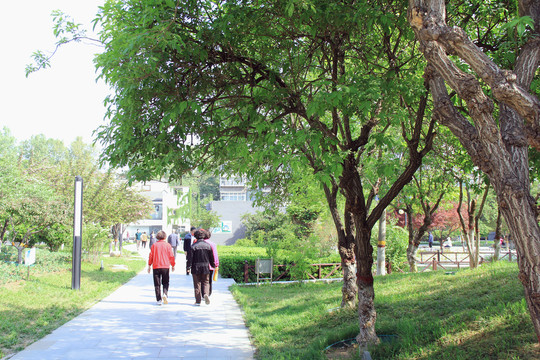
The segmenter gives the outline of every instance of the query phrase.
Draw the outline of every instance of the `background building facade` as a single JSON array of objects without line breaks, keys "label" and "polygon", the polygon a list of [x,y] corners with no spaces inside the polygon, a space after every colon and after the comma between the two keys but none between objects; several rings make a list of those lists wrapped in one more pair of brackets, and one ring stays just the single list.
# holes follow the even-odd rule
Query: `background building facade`
[{"label": "background building facade", "polygon": [[216,228],[212,229],[212,241],[221,245],[232,245],[239,239],[244,238],[246,229],[241,220],[242,215],[248,213],[252,214],[262,209],[253,206],[253,192],[249,190],[244,179],[240,178],[229,178],[222,176],[220,179],[220,201],[212,201],[207,206],[208,210],[216,212],[221,217],[221,226]]},{"label": "background building facade", "polygon": [[127,230],[131,239],[133,239],[137,229],[148,234],[162,230],[169,234],[175,229],[180,233],[189,231],[191,221],[177,216],[177,210],[186,204],[188,200],[189,187],[183,186],[170,186],[168,182],[152,181],[143,183],[138,183],[133,186],[150,199],[152,200],[154,207],[154,211],[148,219],[144,219],[127,226]]}]

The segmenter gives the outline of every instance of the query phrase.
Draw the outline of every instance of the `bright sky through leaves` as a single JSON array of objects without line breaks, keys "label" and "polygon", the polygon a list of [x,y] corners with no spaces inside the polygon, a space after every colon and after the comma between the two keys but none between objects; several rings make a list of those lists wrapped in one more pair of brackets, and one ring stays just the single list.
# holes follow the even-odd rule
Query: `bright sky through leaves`
[{"label": "bright sky through leaves", "polygon": [[31,0],[27,1],[11,1],[3,3],[0,19],[0,30],[2,34],[3,54],[0,58],[0,77],[2,81],[0,100],[0,128],[7,126],[18,141],[29,139],[32,135],[43,134],[47,137],[62,140],[67,146],[78,136],[82,136],[85,143],[93,141],[92,130],[105,123],[103,119],[105,111],[103,100],[109,91],[103,82],[96,83],[96,72],[92,61],[94,53],[102,51],[100,47],[87,43],[79,43],[67,44],[60,49],[52,60],[50,68],[42,70],[25,77],[25,66],[31,62],[31,56],[34,51],[41,50],[47,53],[54,50],[55,39],[52,32],[52,11],[58,9],[70,15],[87,29],[91,30],[91,21],[96,13],[98,6],[104,1],[94,0]]}]

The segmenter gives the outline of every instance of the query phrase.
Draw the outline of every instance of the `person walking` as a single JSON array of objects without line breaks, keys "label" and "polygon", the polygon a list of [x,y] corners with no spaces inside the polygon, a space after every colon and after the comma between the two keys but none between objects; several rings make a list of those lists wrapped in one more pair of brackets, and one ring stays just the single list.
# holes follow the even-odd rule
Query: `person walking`
[{"label": "person walking", "polygon": [[183,243],[183,249],[186,255],[186,275],[190,275],[191,267],[191,259],[190,255],[192,244],[192,240],[194,236],[194,233],[196,229],[195,227],[190,227],[190,232],[185,235]]},{"label": "person walking", "polygon": [[176,259],[177,252],[177,248],[179,243],[179,239],[178,234],[177,235],[175,229],[173,229],[171,234],[169,235],[167,240],[170,245],[171,245],[175,259]]},{"label": "person walking", "polygon": [[[148,262],[148,272],[149,274],[152,266],[153,272],[153,279],[157,304],[157,305],[168,304],[169,274],[169,269],[172,265],[172,273],[175,269],[175,259],[172,253],[172,248],[165,240],[167,236],[165,232],[161,230],[158,232],[156,237],[158,241],[154,245],[150,247],[150,252]],[[161,287],[163,287],[163,292],[162,294]]]},{"label": "person walking", "polygon": [[210,305],[209,292],[209,287],[210,267],[216,268],[213,252],[211,245],[205,240],[206,232],[204,229],[199,229],[194,232],[194,237],[196,238],[196,242],[192,247],[191,252],[187,253],[191,261],[191,271],[193,280],[195,299],[195,305],[199,307],[203,298],[204,298],[206,304]]},{"label": "person walking", "polygon": [[205,240],[207,243],[211,245],[214,258],[215,266],[214,268],[211,263],[209,266],[210,270],[209,279],[209,291],[208,295],[211,296],[212,294],[212,283],[215,271],[218,271],[219,263],[219,258],[217,250],[217,245],[213,242],[209,240],[211,236],[211,232],[208,230],[204,230],[205,234]]},{"label": "person walking", "polygon": [[142,247],[145,248],[146,248],[146,244],[148,239],[148,237],[146,233],[147,232],[143,232],[143,233],[141,237]]},{"label": "person walking", "polygon": [[149,246],[150,250],[153,244],[154,245],[157,241],[157,239],[155,234],[152,230],[152,232],[150,236]]},{"label": "person walking", "polygon": [[137,250],[139,250],[141,243],[142,234],[138,228],[135,234],[135,238],[137,247]]},{"label": "person walking", "polygon": [[428,245],[430,249],[432,248],[433,244],[433,235],[430,231],[429,233],[428,240]]}]

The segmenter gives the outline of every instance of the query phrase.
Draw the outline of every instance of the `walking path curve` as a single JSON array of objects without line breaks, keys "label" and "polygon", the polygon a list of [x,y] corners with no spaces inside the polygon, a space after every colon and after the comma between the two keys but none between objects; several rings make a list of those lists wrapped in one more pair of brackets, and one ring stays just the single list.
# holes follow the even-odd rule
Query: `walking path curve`
[{"label": "walking path curve", "polygon": [[[169,293],[169,304],[160,306],[156,305],[152,276],[145,269],[110,295],[83,313],[9,359],[14,360],[38,359],[42,360],[91,359],[157,359],[161,360],[176,359],[199,359],[247,360],[254,358],[254,349],[250,343],[249,334],[243,319],[241,310],[228,289],[235,281],[231,279],[220,279],[213,283],[213,291],[210,305],[195,306],[192,277],[185,274],[185,257],[178,253],[176,271],[171,274]],[[146,258],[148,252],[143,250],[140,254]],[[126,247],[135,250],[133,244]]]}]

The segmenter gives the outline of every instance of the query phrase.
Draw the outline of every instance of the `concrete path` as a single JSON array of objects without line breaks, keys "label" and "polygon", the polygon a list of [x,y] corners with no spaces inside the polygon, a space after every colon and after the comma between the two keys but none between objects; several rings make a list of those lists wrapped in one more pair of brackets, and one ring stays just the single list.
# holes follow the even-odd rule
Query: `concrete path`
[{"label": "concrete path", "polygon": [[[194,306],[194,295],[192,277],[185,274],[185,257],[178,253],[176,271],[171,274],[169,293],[169,304],[160,306],[156,305],[152,276],[145,270],[88,310],[22,351],[9,358],[11,360],[36,359],[44,360],[55,359],[206,359],[253,359],[254,349],[250,343],[249,334],[242,317],[241,310],[227,288],[235,282],[230,279],[220,279],[213,283],[213,292],[210,305]],[[141,251],[142,257],[147,256],[147,251]],[[134,244],[126,247],[133,250]]]}]

